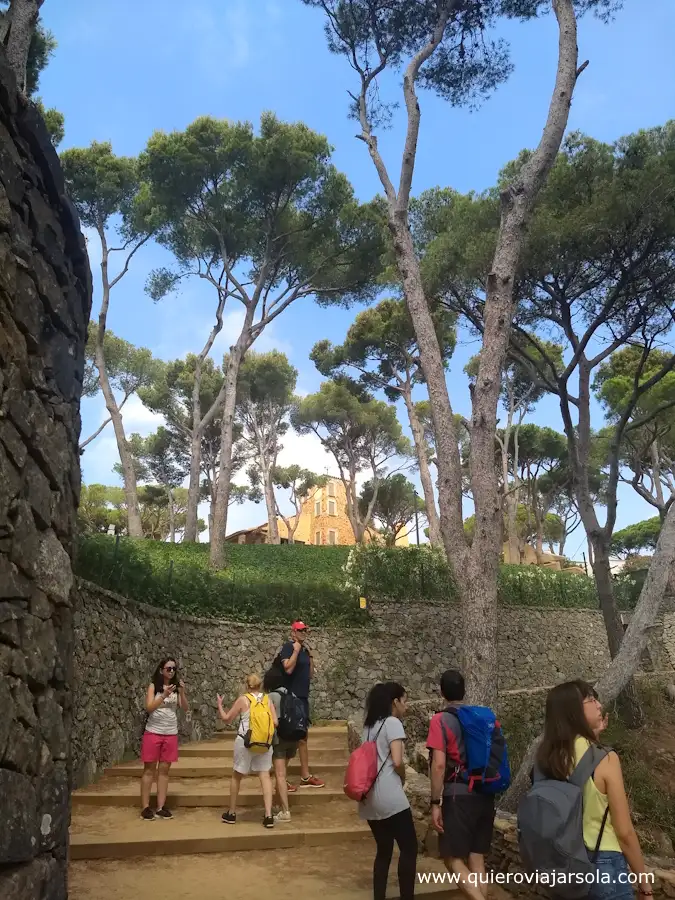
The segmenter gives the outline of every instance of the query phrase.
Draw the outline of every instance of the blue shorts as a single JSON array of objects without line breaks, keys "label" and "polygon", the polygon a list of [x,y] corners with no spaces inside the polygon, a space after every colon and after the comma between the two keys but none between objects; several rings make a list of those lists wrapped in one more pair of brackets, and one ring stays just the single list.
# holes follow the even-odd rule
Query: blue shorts
[{"label": "blue shorts", "polygon": [[635,887],[627,882],[630,870],[623,854],[615,851],[600,851],[597,856],[595,862],[600,881],[593,883],[587,896],[588,900],[635,900]]}]

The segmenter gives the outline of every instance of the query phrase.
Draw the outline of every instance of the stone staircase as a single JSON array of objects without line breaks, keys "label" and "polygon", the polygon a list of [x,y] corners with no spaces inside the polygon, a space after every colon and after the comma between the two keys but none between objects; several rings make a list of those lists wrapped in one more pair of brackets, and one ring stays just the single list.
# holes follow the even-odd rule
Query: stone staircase
[{"label": "stone staircase", "polygon": [[[336,881],[326,868],[332,858],[337,871],[344,873],[344,860],[348,858],[356,880],[344,896],[367,899],[374,848],[368,825],[359,820],[355,804],[346,798],[341,787],[348,757],[346,722],[311,728],[309,738],[311,770],[327,782],[323,789],[304,788],[289,796],[292,820],[267,831],[262,826],[262,798],[257,778],[244,779],[239,796],[237,826],[225,826],[219,817],[228,804],[234,733],[222,731],[210,740],[181,746],[180,761],[172,767],[167,806],[175,813],[172,820],[143,821],[139,815],[140,778],[143,768],[139,761],[119,764],[106,770],[99,781],[73,793],[70,850],[73,900],[116,900],[127,897],[123,889],[113,893],[107,880],[124,879],[126,869],[154,864],[165,874],[168,859],[181,859],[180,878],[194,866],[197,879],[209,871],[247,869],[247,860],[256,867],[261,857],[244,851],[267,850],[264,858],[272,867],[276,857],[300,852],[310,873],[314,863],[329,881]],[[420,895],[450,896],[450,892],[437,886],[419,887]],[[420,870],[440,872],[440,865],[434,861],[420,861]],[[294,760],[290,766],[290,780],[299,781],[299,763]],[[391,897],[396,897],[395,863],[391,875]],[[208,889],[203,886],[195,897],[210,899]],[[240,896],[256,900],[249,890]],[[91,882],[91,894],[81,886]],[[227,897],[236,900],[238,894],[229,892]],[[328,900],[332,894],[316,893]],[[107,875],[106,864],[113,867]]]}]

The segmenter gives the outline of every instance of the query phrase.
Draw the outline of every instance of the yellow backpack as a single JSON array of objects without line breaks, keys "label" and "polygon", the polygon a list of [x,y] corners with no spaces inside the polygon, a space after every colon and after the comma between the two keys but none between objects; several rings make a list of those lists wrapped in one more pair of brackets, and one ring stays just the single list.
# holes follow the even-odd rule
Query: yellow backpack
[{"label": "yellow backpack", "polygon": [[274,733],[274,725],[270,710],[269,696],[267,694],[257,695],[250,693],[245,695],[250,702],[249,719],[249,727],[244,737],[244,745],[253,753],[266,753],[272,745]]}]

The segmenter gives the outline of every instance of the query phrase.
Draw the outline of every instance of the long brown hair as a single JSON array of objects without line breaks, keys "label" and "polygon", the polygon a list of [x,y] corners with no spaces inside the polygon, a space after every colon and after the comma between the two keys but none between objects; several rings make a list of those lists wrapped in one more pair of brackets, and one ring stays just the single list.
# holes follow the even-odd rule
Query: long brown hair
[{"label": "long brown hair", "polygon": [[548,777],[563,780],[570,775],[574,767],[574,744],[577,737],[584,737],[592,743],[598,743],[595,736],[587,723],[584,711],[584,701],[590,697],[597,697],[595,690],[589,683],[581,680],[574,680],[559,685],[550,690],[547,696],[545,713],[544,736],[537,753],[537,763],[542,772]]}]

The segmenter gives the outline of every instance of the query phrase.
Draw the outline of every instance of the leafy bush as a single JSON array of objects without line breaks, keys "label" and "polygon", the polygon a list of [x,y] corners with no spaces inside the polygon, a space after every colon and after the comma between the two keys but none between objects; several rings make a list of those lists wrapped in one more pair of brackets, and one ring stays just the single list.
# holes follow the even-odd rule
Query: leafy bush
[{"label": "leafy bush", "polygon": [[80,537],[75,572],[82,577],[137,601],[193,615],[231,618],[241,621],[282,622],[287,624],[295,618],[305,617],[315,625],[338,624],[364,624],[369,614],[359,609],[358,598],[343,587],[342,567],[347,555],[346,548],[318,548],[298,546],[230,546],[227,551],[230,568],[219,574],[208,570],[208,545],[177,545],[124,538],[117,540],[104,535]]},{"label": "leafy bush", "polygon": [[[390,548],[369,545],[353,547],[345,569],[347,586],[359,594],[399,601],[414,599],[454,602],[457,598],[457,588],[442,550],[430,547]],[[501,565],[498,579],[498,594],[501,604],[515,606],[549,606],[583,608],[597,608],[598,604],[594,581],[583,575],[552,571],[535,566]]]},{"label": "leafy bush", "polygon": [[498,576],[498,593],[500,602],[505,605],[514,606],[552,606],[574,608],[597,608],[598,602],[594,580],[586,576],[550,570],[535,566],[502,565]]},{"label": "leafy bush", "polygon": [[[442,550],[430,547],[388,548],[376,545],[348,547],[317,547],[302,545],[229,545],[226,550],[228,569],[216,574],[209,570],[209,547],[205,544],[175,544],[122,538],[118,541],[105,535],[88,535],[80,537],[76,573],[102,586],[143,602],[196,615],[222,616],[244,621],[286,622],[292,616],[307,616],[315,624],[363,622],[369,616],[358,608],[358,596],[402,602],[421,600],[453,603],[458,598],[456,585]],[[498,577],[499,602],[508,606],[598,608],[594,580],[581,575],[553,571],[534,566],[502,565]],[[614,580],[617,605],[622,610],[635,608],[645,572],[618,575]]]},{"label": "leafy bush", "polygon": [[451,602],[456,600],[456,589],[443,552],[428,545],[400,548],[388,548],[373,544],[353,546],[344,570],[344,576],[347,587],[360,595],[401,601],[419,599],[443,600]]}]

